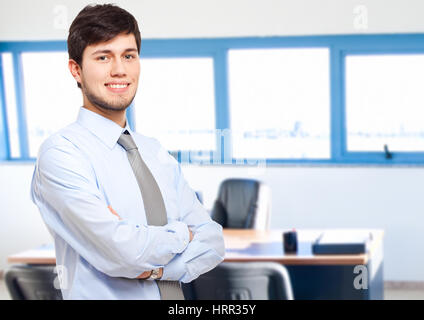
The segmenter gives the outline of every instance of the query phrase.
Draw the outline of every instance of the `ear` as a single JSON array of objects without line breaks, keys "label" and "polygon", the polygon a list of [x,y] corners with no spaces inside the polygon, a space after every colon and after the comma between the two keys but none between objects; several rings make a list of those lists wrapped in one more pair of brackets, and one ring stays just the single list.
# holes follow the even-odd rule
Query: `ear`
[{"label": "ear", "polygon": [[72,75],[77,82],[80,83],[82,82],[81,77],[81,68],[78,63],[74,60],[69,58],[68,67]]}]

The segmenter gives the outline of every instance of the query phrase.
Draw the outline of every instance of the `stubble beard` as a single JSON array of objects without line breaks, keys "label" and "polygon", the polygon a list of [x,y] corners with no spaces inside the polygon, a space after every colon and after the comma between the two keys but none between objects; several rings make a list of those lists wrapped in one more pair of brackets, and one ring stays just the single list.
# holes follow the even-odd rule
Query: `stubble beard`
[{"label": "stubble beard", "polygon": [[94,106],[107,111],[123,111],[127,109],[131,104],[135,96],[135,94],[129,99],[128,100],[123,98],[117,97],[116,101],[107,101],[91,92],[85,84],[83,81],[81,84],[81,88],[83,92],[86,97]]}]

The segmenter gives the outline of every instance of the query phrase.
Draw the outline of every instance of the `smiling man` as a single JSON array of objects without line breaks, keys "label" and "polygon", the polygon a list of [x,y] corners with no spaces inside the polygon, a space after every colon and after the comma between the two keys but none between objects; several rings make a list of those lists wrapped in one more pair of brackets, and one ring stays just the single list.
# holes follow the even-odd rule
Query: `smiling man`
[{"label": "smiling man", "polygon": [[155,139],[138,134],[130,129],[126,117],[126,110],[133,100],[137,90],[140,71],[140,34],[136,20],[130,13],[116,6],[109,5],[86,6],[77,16],[70,27],[68,41],[69,69],[82,93],[83,103],[76,121],[48,138],[40,148],[32,182],[32,197],[54,239],[57,265],[64,269],[61,289],[64,299],[185,299],[179,282],[189,282],[213,268],[223,260],[224,246],[221,226],[212,221],[183,176],[180,166]]},{"label": "smiling man", "polygon": [[128,34],[122,33],[107,41],[87,46],[84,51],[81,58],[77,53],[74,57],[70,51],[69,67],[72,74],[77,81],[83,93],[84,107],[116,122],[122,126],[125,124],[125,111],[132,101],[136,93],[138,85],[138,80],[140,72],[140,62],[138,54],[140,44],[140,40],[137,41],[133,33]]}]

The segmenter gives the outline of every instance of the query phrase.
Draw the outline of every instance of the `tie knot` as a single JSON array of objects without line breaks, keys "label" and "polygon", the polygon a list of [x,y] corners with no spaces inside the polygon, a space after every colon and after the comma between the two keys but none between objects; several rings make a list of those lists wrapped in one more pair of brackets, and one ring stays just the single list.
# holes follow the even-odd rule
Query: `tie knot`
[{"label": "tie knot", "polygon": [[127,151],[135,149],[137,149],[137,147],[134,141],[128,131],[127,130],[123,133],[122,133],[118,140],[118,144],[120,145]]}]

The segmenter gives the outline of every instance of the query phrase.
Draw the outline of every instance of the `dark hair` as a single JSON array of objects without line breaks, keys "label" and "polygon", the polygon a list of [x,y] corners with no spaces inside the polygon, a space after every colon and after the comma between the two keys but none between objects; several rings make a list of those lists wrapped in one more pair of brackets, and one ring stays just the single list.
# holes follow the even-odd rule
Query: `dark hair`
[{"label": "dark hair", "polygon": [[[121,33],[134,34],[139,54],[141,39],[140,33],[136,19],[127,11],[113,4],[105,4],[103,5],[89,5],[81,10],[70,26],[69,33],[67,41],[69,58],[75,60],[81,68],[82,64],[82,58],[85,48],[89,45],[109,41]],[[77,87],[81,87],[79,83]]]}]

